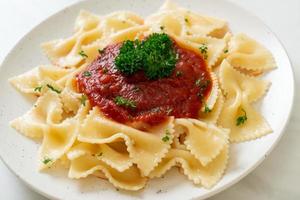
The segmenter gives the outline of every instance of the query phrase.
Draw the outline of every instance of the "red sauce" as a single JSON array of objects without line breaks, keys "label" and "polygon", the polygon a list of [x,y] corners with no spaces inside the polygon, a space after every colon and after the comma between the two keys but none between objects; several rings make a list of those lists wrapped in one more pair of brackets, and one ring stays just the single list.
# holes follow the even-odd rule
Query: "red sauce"
[{"label": "red sauce", "polygon": [[[126,76],[120,73],[116,68],[113,61],[118,54],[122,43],[115,44],[107,46],[102,54],[82,72],[77,75],[77,82],[79,91],[86,94],[91,102],[92,106],[98,106],[104,115],[119,122],[124,123],[139,121],[153,125],[161,122],[169,116],[175,116],[175,118],[197,118],[199,110],[202,105],[201,99],[205,98],[209,93],[211,89],[211,78],[206,66],[205,62],[201,56],[190,50],[182,48],[174,41],[174,48],[179,57],[175,68],[171,76],[156,80],[148,80],[142,71],[130,76]],[[136,103],[136,108],[125,107],[116,105],[114,101],[116,96],[121,96]],[[90,71],[89,77],[84,75],[84,71]]]}]

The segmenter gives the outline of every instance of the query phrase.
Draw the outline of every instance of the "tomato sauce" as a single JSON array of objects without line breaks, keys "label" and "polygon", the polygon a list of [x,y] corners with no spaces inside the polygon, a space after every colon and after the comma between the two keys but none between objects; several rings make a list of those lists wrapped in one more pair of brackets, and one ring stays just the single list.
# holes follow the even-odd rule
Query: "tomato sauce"
[{"label": "tomato sauce", "polygon": [[[98,106],[105,116],[122,123],[128,123],[138,121],[154,125],[164,121],[169,116],[173,116],[176,118],[197,118],[199,111],[202,106],[202,101],[210,92],[212,85],[211,78],[205,62],[202,56],[188,49],[182,48],[174,41],[173,47],[178,56],[178,59],[174,70],[170,76],[156,80],[148,80],[142,71],[136,73],[130,76],[127,76],[118,71],[115,66],[114,61],[119,52],[122,43],[114,44],[108,46],[104,49],[102,54],[83,71],[77,75],[77,82],[79,91],[85,93],[93,106]],[[135,103],[135,108],[115,104],[115,99],[118,95]]]}]

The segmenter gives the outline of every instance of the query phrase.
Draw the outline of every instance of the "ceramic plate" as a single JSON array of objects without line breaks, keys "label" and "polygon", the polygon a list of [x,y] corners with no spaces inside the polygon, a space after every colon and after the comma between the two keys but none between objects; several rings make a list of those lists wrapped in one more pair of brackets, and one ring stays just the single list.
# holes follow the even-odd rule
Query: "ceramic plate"
[{"label": "ceramic plate", "polygon": [[73,180],[67,178],[67,172],[63,170],[52,170],[48,173],[38,173],[37,168],[37,152],[39,143],[26,138],[8,126],[8,121],[26,112],[32,104],[32,99],[26,98],[15,90],[6,80],[10,77],[25,72],[40,64],[44,64],[49,62],[43,54],[39,46],[40,42],[71,35],[72,27],[76,17],[81,9],[86,9],[100,15],[107,14],[119,10],[130,10],[145,16],[155,12],[163,2],[158,0],[97,0],[90,0],[77,3],[61,11],[47,19],[27,34],[15,47],[9,54],[2,65],[0,75],[0,155],[9,168],[22,180],[38,192],[50,198],[61,199],[141,199],[199,199],[203,199],[215,194],[237,182],[255,168],[271,151],[279,140],[288,121],[293,102],[294,88],[293,74],[287,54],[278,40],[274,35],[259,19],[243,9],[227,1],[215,0],[182,0],[177,2],[181,5],[197,12],[221,18],[228,21],[233,33],[244,32],[266,46],[273,54],[279,67],[265,76],[273,84],[263,101],[258,105],[262,113],[273,128],[274,132],[260,139],[244,143],[231,145],[229,165],[224,176],[216,186],[209,190],[195,186],[182,175],[174,169],[167,173],[165,177],[151,180],[144,190],[137,192],[128,192],[118,191],[106,181],[91,177],[85,180]]}]

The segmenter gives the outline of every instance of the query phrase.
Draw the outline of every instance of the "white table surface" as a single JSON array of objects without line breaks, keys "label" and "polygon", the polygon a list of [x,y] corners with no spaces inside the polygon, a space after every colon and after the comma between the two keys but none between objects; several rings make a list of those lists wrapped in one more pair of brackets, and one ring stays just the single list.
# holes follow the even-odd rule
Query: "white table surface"
[{"label": "white table surface", "polygon": [[[245,178],[235,185],[213,197],[209,200],[251,200],[256,199],[263,200],[300,199],[300,185],[299,187],[300,174],[300,97],[297,93],[300,87],[300,4],[300,0],[230,0],[236,3],[257,15],[273,30],[283,43],[291,59],[294,69],[296,81],[296,95],[294,108],[290,122],[282,139],[275,149],[261,165]],[[1,63],[6,55],[17,41],[27,32],[37,24],[48,16],[78,0],[0,0],[0,61]],[[11,200],[33,200],[46,199],[33,191],[26,186],[11,173],[0,160],[0,199]]]}]

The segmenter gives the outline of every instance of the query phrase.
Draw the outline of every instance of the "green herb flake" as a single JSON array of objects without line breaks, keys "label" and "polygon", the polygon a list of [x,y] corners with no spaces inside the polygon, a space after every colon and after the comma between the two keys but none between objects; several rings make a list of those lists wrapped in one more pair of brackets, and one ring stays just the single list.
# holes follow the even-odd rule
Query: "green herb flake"
[{"label": "green herb flake", "polygon": [[164,142],[168,142],[170,139],[170,134],[168,130],[167,129],[164,137],[162,137],[162,141]]},{"label": "green herb flake", "polygon": [[166,28],[164,26],[160,26],[160,30],[162,31]]},{"label": "green herb flake", "polygon": [[115,96],[114,102],[117,104],[115,105],[122,106],[129,108],[136,108],[136,103],[133,101],[125,98],[121,96],[117,96],[116,98]]},{"label": "green herb flake", "polygon": [[101,152],[96,155],[97,157],[101,157],[103,154],[103,152]]},{"label": "green herb flake", "polygon": [[54,88],[52,85],[48,84],[47,83],[47,87],[53,91],[59,94],[61,93],[61,90]]},{"label": "green herb flake", "polygon": [[89,77],[93,74],[92,73],[88,71],[84,71],[83,74],[85,77]]},{"label": "green herb flake", "polygon": [[248,117],[247,119],[247,114],[245,110],[243,109],[242,108],[243,115],[239,116],[236,120],[236,126],[239,126],[243,124],[247,121]]},{"label": "green herb flake", "polygon": [[78,54],[84,58],[88,58],[88,57],[82,49]]},{"label": "green herb flake", "polygon": [[52,162],[52,159],[48,158],[45,157],[42,162],[46,165],[51,162]]},{"label": "green herb flake", "polygon": [[166,111],[167,115],[170,115],[173,110],[174,109],[170,108]]},{"label": "green herb flake", "polygon": [[189,23],[189,22],[188,18],[184,18],[185,22],[188,23]]},{"label": "green herb flake", "polygon": [[179,77],[183,75],[183,72],[180,71],[176,71],[176,75],[175,73],[176,77]]},{"label": "green herb flake", "polygon": [[133,92],[137,92],[141,90],[141,88],[137,86],[134,86],[132,90]]},{"label": "green herb flake", "polygon": [[228,53],[228,49],[226,49],[225,48],[224,53]]},{"label": "green herb flake", "polygon": [[41,92],[43,86],[39,86],[35,88],[34,87],[34,92]]},{"label": "green herb flake", "polygon": [[200,86],[201,82],[201,79],[197,79],[195,82],[196,86]]},{"label": "green herb flake", "polygon": [[208,104],[205,104],[204,111],[204,113],[210,113],[212,110],[206,105]]},{"label": "green herb flake", "polygon": [[84,106],[86,106],[86,104],[87,96],[84,94],[83,93],[80,99],[81,104]]},{"label": "green herb flake", "polygon": [[103,74],[105,74],[109,71],[108,70],[107,68],[103,68],[102,70]]},{"label": "green herb flake", "polygon": [[208,48],[206,44],[202,44],[199,48],[200,51],[204,58],[205,59],[209,58],[208,57]]},{"label": "green herb flake", "polygon": [[104,52],[104,49],[98,49],[98,53],[101,54]]}]

